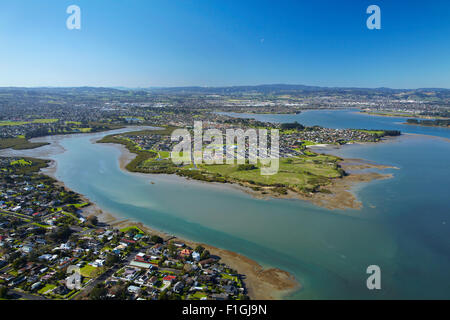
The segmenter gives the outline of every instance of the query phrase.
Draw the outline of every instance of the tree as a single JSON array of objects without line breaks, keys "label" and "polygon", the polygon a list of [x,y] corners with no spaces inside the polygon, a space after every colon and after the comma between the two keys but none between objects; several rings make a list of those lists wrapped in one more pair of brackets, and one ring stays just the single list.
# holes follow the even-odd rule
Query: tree
[{"label": "tree", "polygon": [[200,253],[198,254],[202,254],[205,249],[203,246],[199,245],[195,248],[195,252]]},{"label": "tree", "polygon": [[39,260],[38,258],[40,254],[39,253],[37,250],[36,250],[32,251],[32,252],[28,254],[27,259],[29,261],[34,262],[38,262]]},{"label": "tree", "polygon": [[106,266],[112,267],[110,266],[112,266],[118,262],[119,262],[119,257],[117,255],[113,254],[109,254],[106,258],[105,262]]},{"label": "tree", "polygon": [[63,270],[65,269],[60,269],[55,273],[54,277],[58,280],[62,280],[66,278],[67,277],[67,273]]},{"label": "tree", "polygon": [[18,269],[22,267],[27,261],[25,257],[21,257],[17,258],[12,264],[12,266],[14,269]]},{"label": "tree", "polygon": [[210,252],[208,250],[204,250],[201,255],[200,257],[202,260],[207,259],[210,257]]},{"label": "tree", "polygon": [[156,235],[152,235],[154,236],[151,236],[151,241],[155,243],[163,243],[163,239],[160,237]]},{"label": "tree", "polygon": [[174,244],[173,242],[170,242],[167,249],[168,249],[169,252],[171,256],[174,256],[177,252],[177,248]]},{"label": "tree", "polygon": [[69,237],[72,232],[72,231],[69,226],[65,225],[60,227],[59,227],[54,231],[50,234],[50,238],[54,241],[56,242],[61,241],[66,241]]},{"label": "tree", "polygon": [[7,299],[8,297],[8,288],[4,286],[0,286],[0,298],[3,299]]},{"label": "tree", "polygon": [[92,289],[89,295],[90,299],[95,300],[103,300],[105,299],[108,292],[107,291],[103,284],[99,283],[101,284],[97,284],[97,286]]},{"label": "tree", "polygon": [[412,124],[417,124],[420,122],[416,119],[407,119],[407,123]]},{"label": "tree", "polygon": [[170,298],[167,296],[167,292],[166,291],[162,291],[159,296],[159,300],[167,300]]},{"label": "tree", "polygon": [[237,169],[239,171],[247,171],[257,169],[257,167],[253,164],[240,164]]},{"label": "tree", "polygon": [[73,205],[69,205],[65,207],[65,211],[72,213],[75,213],[79,210]]},{"label": "tree", "polygon": [[87,217],[87,222],[92,225],[95,226],[98,224],[98,218],[96,216],[92,215],[91,215]]},{"label": "tree", "polygon": [[127,290],[127,286],[125,285],[121,285],[116,292],[115,297],[115,299],[122,300],[127,300],[128,296]]},{"label": "tree", "polygon": [[293,122],[295,123],[285,123],[281,124],[281,129],[287,130],[292,129],[300,130],[304,130],[305,127],[297,122]]}]

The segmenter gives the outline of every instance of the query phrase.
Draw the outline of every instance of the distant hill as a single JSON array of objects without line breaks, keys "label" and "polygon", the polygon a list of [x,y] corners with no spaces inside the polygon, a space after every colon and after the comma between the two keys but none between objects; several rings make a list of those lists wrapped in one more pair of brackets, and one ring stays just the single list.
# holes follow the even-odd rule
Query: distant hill
[{"label": "distant hill", "polygon": [[390,94],[407,93],[440,92],[448,94],[450,93],[450,89],[432,88],[408,89],[375,88],[340,87],[324,87],[290,84],[263,84],[265,85],[245,86],[215,87],[201,87],[197,86],[187,87],[172,87],[150,88],[144,89],[149,91],[171,93],[210,94],[239,93],[275,93],[279,94],[282,93],[315,92],[332,92],[336,93],[343,92],[347,93],[351,92],[358,93],[384,93]]},{"label": "distant hill", "polygon": [[232,95],[236,96],[245,95],[258,95],[278,96],[282,95],[303,96],[323,95],[324,96],[346,96],[353,95],[367,98],[383,96],[400,99],[408,99],[421,100],[433,102],[446,101],[450,101],[450,89],[434,88],[405,89],[377,88],[335,87],[325,87],[301,85],[283,84],[268,84],[266,85],[244,86],[214,87],[202,87],[198,86],[182,87],[170,87],[130,88],[118,87],[114,88],[94,87],[53,87],[31,88],[8,87],[0,88],[0,98],[13,94],[18,97],[22,95],[29,96],[46,94],[60,96],[78,96],[91,97],[95,96],[114,97],[138,96],[142,97],[155,94],[178,95]]}]

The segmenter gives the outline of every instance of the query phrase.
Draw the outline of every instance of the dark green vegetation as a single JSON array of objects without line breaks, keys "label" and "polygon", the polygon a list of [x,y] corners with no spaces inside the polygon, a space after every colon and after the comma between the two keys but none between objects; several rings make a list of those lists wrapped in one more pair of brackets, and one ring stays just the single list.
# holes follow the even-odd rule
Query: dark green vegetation
[{"label": "dark green vegetation", "polygon": [[5,139],[0,139],[0,149],[6,149],[11,148],[15,150],[33,149],[49,144],[47,143],[33,143],[24,138],[3,138]]},{"label": "dark green vegetation", "polygon": [[428,120],[408,119],[407,120],[407,124],[418,125],[428,126],[432,126],[449,127],[450,125],[450,119],[444,119]]},{"label": "dark green vegetation", "polygon": [[280,126],[282,130],[292,130],[290,129],[300,130],[300,131],[305,129],[305,127],[299,123],[297,122],[293,122],[295,123],[282,123]]},{"label": "dark green vegetation", "polygon": [[376,136],[379,138],[390,136],[399,136],[401,135],[401,131],[397,130],[378,130],[358,129],[358,131],[364,132],[375,135]]},{"label": "dark green vegetation", "polygon": [[[138,147],[132,140],[123,136],[123,133],[118,135],[108,135],[97,142],[100,143],[112,143],[124,145],[130,152],[137,154],[136,158],[126,165],[126,169],[131,172],[158,173],[175,173],[176,171],[173,164],[170,160],[156,160],[157,153],[153,151],[143,150]],[[148,130],[129,132],[125,135],[130,137],[135,136],[165,135],[169,136],[176,127],[169,126],[159,130]]]},{"label": "dark green vegetation", "polygon": [[[8,161],[9,163],[5,165],[2,165],[1,170],[3,173],[20,174],[37,174],[40,169],[47,167],[49,161],[40,159],[24,157],[18,160]],[[9,158],[0,158],[4,160]]]},{"label": "dark green vegetation", "polygon": [[238,166],[237,171],[244,171],[253,170],[258,169],[256,168],[258,167],[253,164],[241,164],[239,165]]},{"label": "dark green vegetation", "polygon": [[78,123],[70,122],[72,123],[60,122],[56,122],[52,124],[51,128],[43,127],[38,128],[33,130],[29,130],[24,136],[28,139],[46,136],[63,134],[84,133],[90,133],[106,131],[123,128],[123,126],[118,124],[110,124],[90,122],[86,123]]}]

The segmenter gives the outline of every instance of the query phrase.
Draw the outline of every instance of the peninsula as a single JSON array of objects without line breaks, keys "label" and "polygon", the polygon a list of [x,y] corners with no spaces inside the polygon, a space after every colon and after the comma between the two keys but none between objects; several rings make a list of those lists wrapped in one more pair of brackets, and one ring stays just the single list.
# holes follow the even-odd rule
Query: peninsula
[{"label": "peninsula", "polygon": [[[175,165],[169,157],[174,144],[171,140],[171,133],[177,127],[169,126],[156,130],[144,130],[106,136],[97,143],[110,143],[122,145],[137,156],[124,166],[127,171],[151,174],[173,174],[190,179],[218,183],[229,183],[258,197],[299,198],[330,209],[360,208],[361,204],[349,190],[356,183],[389,178],[393,175],[373,172],[348,173],[343,169],[355,166],[355,161],[350,165],[339,157],[312,152],[308,148],[322,142],[326,142],[338,145],[347,143],[364,142],[378,142],[383,137],[390,135],[399,135],[398,131],[348,130],[339,130],[320,128],[306,128],[297,123],[280,125],[281,132],[280,143],[280,160],[278,172],[274,175],[266,176],[260,174],[261,164],[199,164]],[[376,165],[359,160],[358,165],[366,168],[384,169],[389,167]],[[274,124],[264,123],[257,123],[265,128],[272,128]],[[222,126],[215,124],[214,127],[229,128],[229,123]]]}]

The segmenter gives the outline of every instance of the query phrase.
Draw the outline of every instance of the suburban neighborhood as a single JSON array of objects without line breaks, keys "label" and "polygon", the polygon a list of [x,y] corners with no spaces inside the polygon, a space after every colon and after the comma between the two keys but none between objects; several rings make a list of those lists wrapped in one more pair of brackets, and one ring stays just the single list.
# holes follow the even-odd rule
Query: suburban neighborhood
[{"label": "suburban neighborhood", "polygon": [[110,299],[151,300],[176,299],[207,300],[248,299],[242,276],[219,261],[221,257],[213,256],[206,249],[199,245],[193,248],[178,240],[149,234],[136,226],[118,229],[101,222],[93,215],[85,216],[84,211],[90,204],[75,193],[67,190],[51,178],[36,172],[47,164],[43,160],[23,158],[0,158],[0,299],[83,299],[106,300]]}]

